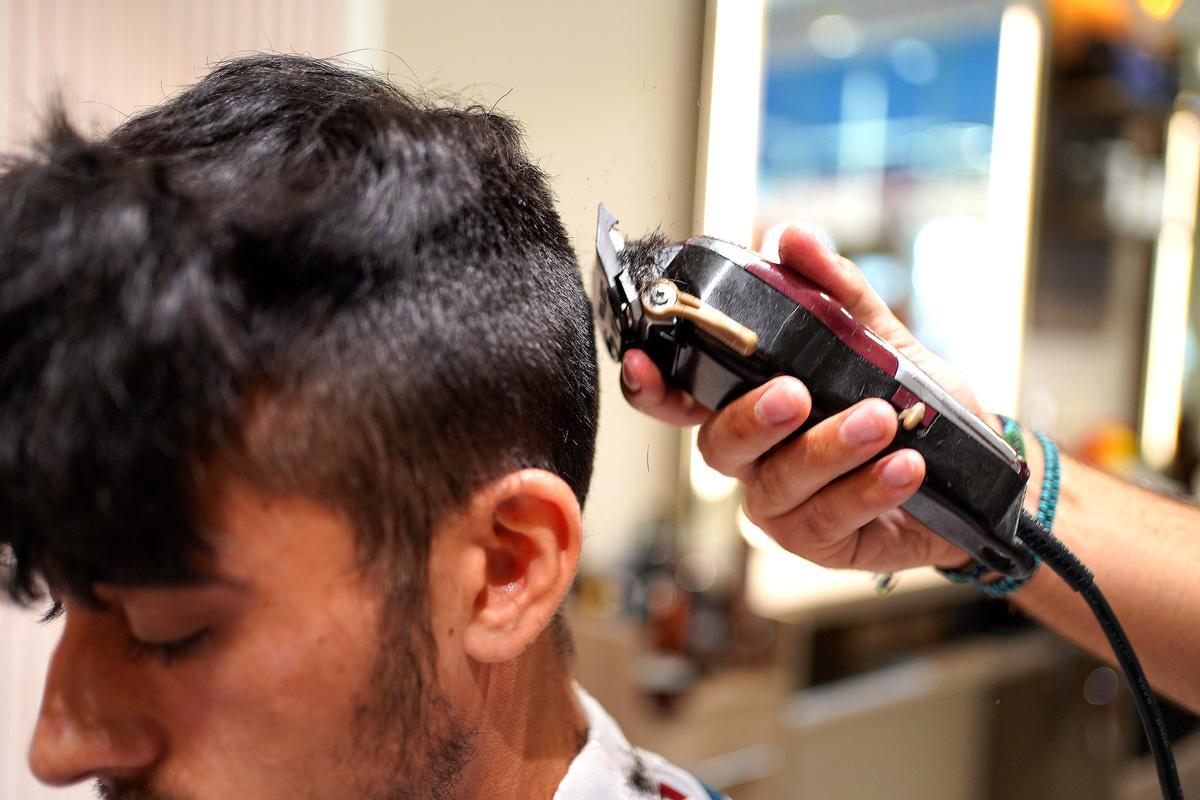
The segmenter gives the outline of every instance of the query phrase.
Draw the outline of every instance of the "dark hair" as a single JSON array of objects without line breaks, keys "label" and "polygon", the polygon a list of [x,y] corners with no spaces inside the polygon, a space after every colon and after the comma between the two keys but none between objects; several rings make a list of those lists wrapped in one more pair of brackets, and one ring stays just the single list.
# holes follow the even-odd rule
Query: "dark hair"
[{"label": "dark hair", "polygon": [[0,578],[17,601],[36,597],[39,576],[57,579],[84,598],[95,580],[134,583],[185,581],[202,540],[195,501],[213,463],[226,462],[269,489],[304,492],[332,504],[353,520],[368,556],[386,549],[421,589],[434,523],[490,478],[527,465],[561,474],[583,501],[592,469],[597,415],[597,376],[590,313],[573,253],[543,173],[525,155],[517,122],[490,109],[443,106],[409,95],[378,78],[322,60],[282,55],[257,55],[221,63],[197,85],[129,120],[101,141],[85,141],[56,111],[34,155],[10,161],[0,176]]}]

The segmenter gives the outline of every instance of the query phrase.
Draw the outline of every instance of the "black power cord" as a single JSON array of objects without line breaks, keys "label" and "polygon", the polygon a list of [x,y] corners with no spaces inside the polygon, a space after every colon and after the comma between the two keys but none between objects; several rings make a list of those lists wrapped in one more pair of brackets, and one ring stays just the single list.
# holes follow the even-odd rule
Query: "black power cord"
[{"label": "black power cord", "polygon": [[1183,800],[1183,793],[1165,724],[1152,691],[1133,648],[1114,612],[1094,580],[1093,574],[1073,553],[1028,513],[1023,512],[1018,527],[1018,538],[1087,602],[1105,634],[1125,675],[1151,751],[1155,761],[1160,789],[1165,800]]}]

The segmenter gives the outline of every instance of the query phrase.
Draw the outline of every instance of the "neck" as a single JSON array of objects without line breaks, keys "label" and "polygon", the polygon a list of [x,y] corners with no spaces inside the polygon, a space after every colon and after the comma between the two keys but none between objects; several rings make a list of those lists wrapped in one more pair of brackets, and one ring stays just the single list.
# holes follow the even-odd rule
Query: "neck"
[{"label": "neck", "polygon": [[527,652],[510,664],[482,666],[477,676],[478,698],[475,735],[472,743],[475,756],[464,772],[460,786],[464,797],[525,798],[550,799],[587,738],[587,724],[573,691],[568,668],[548,636],[542,636]]}]

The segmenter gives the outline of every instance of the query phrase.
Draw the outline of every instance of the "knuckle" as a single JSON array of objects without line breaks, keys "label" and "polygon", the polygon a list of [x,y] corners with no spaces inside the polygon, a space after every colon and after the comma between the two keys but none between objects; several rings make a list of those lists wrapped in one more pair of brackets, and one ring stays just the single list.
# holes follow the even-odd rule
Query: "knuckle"
[{"label": "knuckle", "polygon": [[736,469],[736,463],[730,451],[728,442],[724,440],[719,432],[714,433],[710,425],[706,422],[699,430],[697,438],[697,449],[706,464],[713,469],[723,474],[732,476]]},{"label": "knuckle", "polygon": [[696,447],[704,461],[712,468],[721,471],[721,460],[722,448],[716,439],[720,439],[713,432],[714,421],[711,420],[701,425],[697,433]]},{"label": "knuckle", "polygon": [[781,458],[777,457],[765,462],[746,489],[746,505],[764,516],[775,516],[796,503],[798,499],[790,498],[791,482],[787,480],[788,470],[782,469]]},{"label": "knuckle", "polygon": [[853,543],[849,538],[833,544],[832,548],[819,556],[818,564],[833,569],[844,569],[852,567],[854,562],[854,550]]},{"label": "knuckle", "polygon": [[840,516],[837,509],[826,499],[822,495],[818,494],[805,503],[799,510],[797,527],[806,535],[818,542],[827,543],[838,540],[842,533]]},{"label": "knuckle", "polygon": [[736,465],[738,453],[745,449],[745,445],[753,439],[754,433],[753,425],[739,409],[730,408],[703,424],[699,430],[697,438],[697,448],[704,459],[712,468],[728,474]]},{"label": "knuckle", "polygon": [[813,537],[801,526],[796,523],[796,514],[778,515],[764,515],[750,506],[748,502],[744,502],[743,511],[750,522],[783,549],[814,563],[821,565],[827,550],[823,543]]},{"label": "knuckle", "polygon": [[802,461],[801,468],[810,469],[826,469],[837,461],[839,453],[835,439],[837,429],[825,430],[833,426],[820,426],[801,437],[798,453]]},{"label": "knuckle", "polygon": [[793,444],[791,471],[798,475],[823,476],[821,483],[828,483],[846,471],[847,466],[844,462],[846,454],[845,448],[838,438],[837,424],[835,420],[830,424],[823,424],[805,433]]},{"label": "knuckle", "polygon": [[785,550],[815,563],[820,556],[820,547],[800,528],[795,523],[793,515],[778,516],[766,519],[755,514],[748,506],[743,506],[748,520]]},{"label": "knuckle", "polygon": [[755,423],[752,411],[739,407],[732,409],[717,422],[717,426],[721,435],[732,443],[744,443],[752,440],[757,432],[758,427]]}]

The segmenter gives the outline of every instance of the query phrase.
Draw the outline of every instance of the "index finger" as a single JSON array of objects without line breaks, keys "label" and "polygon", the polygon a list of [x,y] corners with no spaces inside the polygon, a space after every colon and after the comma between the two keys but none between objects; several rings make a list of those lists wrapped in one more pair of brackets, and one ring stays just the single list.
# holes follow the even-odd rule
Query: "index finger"
[{"label": "index finger", "polygon": [[786,229],[780,237],[779,248],[781,265],[801,274],[836,298],[855,317],[867,317],[877,310],[882,301],[875,293],[860,270],[845,258],[834,252],[812,231],[799,226],[793,226]]}]

